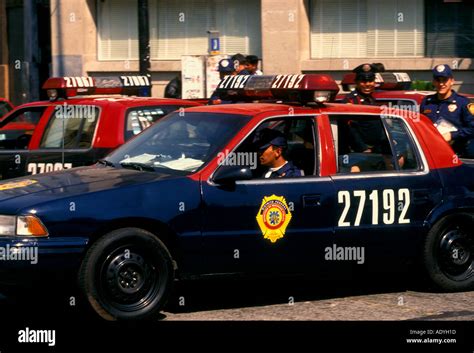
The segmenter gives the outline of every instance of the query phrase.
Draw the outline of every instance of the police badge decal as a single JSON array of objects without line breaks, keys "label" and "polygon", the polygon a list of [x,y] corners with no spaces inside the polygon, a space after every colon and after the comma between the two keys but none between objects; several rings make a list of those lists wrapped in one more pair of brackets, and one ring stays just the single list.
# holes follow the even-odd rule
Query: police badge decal
[{"label": "police badge decal", "polygon": [[274,243],[285,235],[286,229],[292,217],[291,213],[284,197],[282,196],[270,195],[272,196],[264,197],[256,218],[265,240],[268,239],[273,243]]}]

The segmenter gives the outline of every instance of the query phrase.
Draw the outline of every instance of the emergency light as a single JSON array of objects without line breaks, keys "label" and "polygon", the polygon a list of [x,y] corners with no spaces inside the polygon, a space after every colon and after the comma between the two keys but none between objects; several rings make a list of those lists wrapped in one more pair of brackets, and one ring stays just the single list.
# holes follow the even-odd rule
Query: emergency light
[{"label": "emergency light", "polygon": [[243,75],[227,76],[223,78],[217,86],[216,91],[222,100],[241,101],[256,101],[266,100],[306,103],[312,102],[321,103],[334,100],[339,89],[337,84],[329,75],[321,74],[297,74],[293,75]]},{"label": "emergency light", "polygon": [[[383,72],[381,73],[376,73],[375,78],[376,88],[380,90],[410,90],[412,81],[408,73],[400,72]],[[356,73],[350,73],[343,76],[343,80],[341,82],[344,91],[349,91],[355,89],[356,84],[355,81]]]},{"label": "emergency light", "polygon": [[142,76],[123,76],[101,77],[54,77],[50,78],[44,83],[42,88],[46,90],[50,100],[55,100],[59,98],[66,98],[81,95],[106,95],[113,94],[128,95],[147,96],[151,88],[151,82],[148,76],[140,75]]}]

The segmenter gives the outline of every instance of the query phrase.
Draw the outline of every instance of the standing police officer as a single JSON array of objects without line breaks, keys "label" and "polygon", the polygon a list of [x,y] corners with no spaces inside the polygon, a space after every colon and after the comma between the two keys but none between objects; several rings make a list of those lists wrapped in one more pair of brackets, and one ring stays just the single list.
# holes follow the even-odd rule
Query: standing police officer
[{"label": "standing police officer", "polygon": [[[379,120],[351,120],[349,128],[351,145],[353,152],[376,153],[382,153],[384,145],[385,137],[383,127]],[[355,81],[357,87],[343,99],[342,103],[369,105],[376,105],[376,101],[372,94],[375,89],[375,74],[378,70],[375,65],[366,63],[359,66],[352,71],[356,73]]]},{"label": "standing police officer", "polygon": [[469,104],[469,100],[465,97],[456,93],[452,88],[454,80],[451,68],[447,65],[436,65],[433,70],[433,85],[435,86],[437,93],[425,97],[420,106],[420,112],[430,118],[437,127],[445,140],[452,145],[454,151],[462,157],[469,158],[474,158],[474,104]]},{"label": "standing police officer", "polygon": [[372,64],[361,64],[352,71],[356,74],[355,80],[356,88],[343,99],[343,103],[361,104],[370,105],[376,105],[375,100],[372,95],[375,89],[375,74],[377,71],[377,67]]}]

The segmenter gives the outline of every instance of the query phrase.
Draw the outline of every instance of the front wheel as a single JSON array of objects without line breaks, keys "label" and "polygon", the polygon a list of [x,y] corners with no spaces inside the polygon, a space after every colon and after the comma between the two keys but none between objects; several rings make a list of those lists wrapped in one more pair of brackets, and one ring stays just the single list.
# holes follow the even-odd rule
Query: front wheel
[{"label": "front wheel", "polygon": [[79,285],[91,305],[100,316],[107,320],[129,320],[150,319],[157,316],[165,304],[173,282],[174,274],[171,255],[164,244],[153,234],[139,228],[123,228],[106,234],[94,243],[86,254],[79,272]]},{"label": "front wheel", "polygon": [[434,226],[429,232],[425,242],[424,253],[424,264],[430,278],[438,287],[448,291],[468,291],[474,289],[474,215],[466,213],[460,213],[445,217]]}]

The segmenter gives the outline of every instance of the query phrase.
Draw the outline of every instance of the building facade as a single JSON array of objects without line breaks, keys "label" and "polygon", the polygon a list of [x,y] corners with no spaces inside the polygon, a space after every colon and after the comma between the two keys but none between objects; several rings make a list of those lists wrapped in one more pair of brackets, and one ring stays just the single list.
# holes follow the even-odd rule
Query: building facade
[{"label": "building facade", "polygon": [[[252,54],[260,56],[264,74],[289,73],[330,73],[336,79],[341,79],[344,74],[363,62],[382,62],[389,71],[408,71],[414,80],[431,81],[431,68],[437,64],[448,63],[455,70],[456,88],[461,92],[474,92],[474,5],[471,0],[149,0],[150,54],[154,96],[161,96],[167,82],[181,73],[181,55],[204,55],[208,53],[208,31],[219,31],[221,54]],[[138,13],[136,0],[50,0],[52,75],[106,75],[137,72],[139,68],[138,57]]]}]

